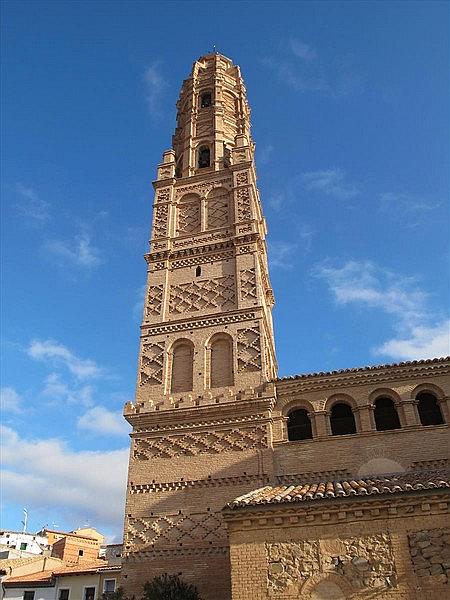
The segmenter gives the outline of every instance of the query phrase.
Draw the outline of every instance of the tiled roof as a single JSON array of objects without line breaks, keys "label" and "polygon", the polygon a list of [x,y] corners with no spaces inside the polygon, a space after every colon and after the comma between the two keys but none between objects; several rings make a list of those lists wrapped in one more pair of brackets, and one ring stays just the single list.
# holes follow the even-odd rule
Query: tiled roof
[{"label": "tiled roof", "polygon": [[447,356],[430,359],[426,359],[384,364],[371,366],[348,368],[337,370],[321,372],[317,372],[302,374],[280,377],[275,381],[285,381],[317,377],[343,374],[379,370],[390,368],[415,366],[426,365],[436,363],[443,363],[450,360],[450,356]]},{"label": "tiled roof", "polygon": [[5,584],[25,583],[32,582],[51,582],[53,579],[53,570],[45,570],[45,571],[13,577],[8,578],[4,583]]},{"label": "tiled roof", "polygon": [[117,571],[121,569],[121,565],[107,565],[103,560],[97,560],[92,562],[78,565],[68,566],[62,567],[58,569],[42,571],[36,573],[7,578],[3,585],[11,585],[11,587],[18,587],[24,583],[51,583],[55,577],[62,576],[73,575],[92,574],[110,571]]},{"label": "tiled roof", "polygon": [[441,488],[450,488],[450,471],[428,471],[426,472],[415,472],[393,475],[380,475],[351,480],[318,482],[294,485],[272,486],[265,486],[237,498],[226,507],[236,509],[243,507],[264,505],[292,503],[317,500],[330,500],[338,498],[361,496],[391,494]]}]

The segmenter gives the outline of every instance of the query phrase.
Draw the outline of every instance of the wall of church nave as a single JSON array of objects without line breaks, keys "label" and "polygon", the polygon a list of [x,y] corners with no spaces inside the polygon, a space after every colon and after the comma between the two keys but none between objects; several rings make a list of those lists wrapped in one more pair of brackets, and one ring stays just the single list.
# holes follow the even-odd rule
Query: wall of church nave
[{"label": "wall of church nave", "polygon": [[450,595],[450,541],[448,525],[448,502],[441,502],[441,510],[436,504],[436,514],[421,517],[420,512],[428,512],[430,507],[412,509],[410,517],[398,506],[397,510],[401,517],[387,517],[385,510],[382,519],[370,518],[370,511],[362,511],[358,521],[354,521],[341,503],[341,522],[323,526],[322,513],[309,514],[310,522],[303,517],[296,518],[292,507],[284,515],[282,509],[278,512],[272,507],[267,511],[240,511],[239,522],[234,514],[230,518],[230,557],[232,573],[232,600],[342,600],[440,600]]},{"label": "wall of church nave", "polygon": [[182,580],[197,587],[203,600],[231,600],[231,580],[228,548],[222,546],[221,548],[178,550],[170,550],[152,553],[147,553],[124,560],[122,567],[121,585],[124,589],[127,597],[141,597],[143,584],[154,577],[165,573],[179,575]]},{"label": "wall of church nave", "polygon": [[278,443],[274,443],[274,471],[276,476],[281,478],[291,475],[313,474],[314,478],[327,478],[333,480],[348,476],[360,476],[398,472],[414,469],[439,469],[448,465],[450,453],[448,425],[432,427],[327,437],[321,439]]}]

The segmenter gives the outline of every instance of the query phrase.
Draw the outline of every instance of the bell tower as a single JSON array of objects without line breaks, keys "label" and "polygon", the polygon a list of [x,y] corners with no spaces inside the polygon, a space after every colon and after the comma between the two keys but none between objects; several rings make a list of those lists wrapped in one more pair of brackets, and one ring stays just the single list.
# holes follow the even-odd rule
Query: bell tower
[{"label": "bell tower", "polygon": [[204,600],[229,600],[230,592],[228,542],[220,511],[228,500],[268,482],[272,472],[270,413],[275,393],[273,381],[277,374],[272,319],[273,295],[268,274],[265,224],[256,182],[254,147],[250,132],[250,111],[239,67],[220,54],[208,54],[195,62],[190,76],[183,83],[177,106],[177,125],[173,138],[173,148],[165,152],[157,171],[150,248],[145,258],[149,269],[142,327],[135,403],[125,405],[125,417],[133,427],[127,493],[124,544],[123,586],[130,593],[138,594],[143,583],[162,572],[181,573],[183,578],[197,585]]}]

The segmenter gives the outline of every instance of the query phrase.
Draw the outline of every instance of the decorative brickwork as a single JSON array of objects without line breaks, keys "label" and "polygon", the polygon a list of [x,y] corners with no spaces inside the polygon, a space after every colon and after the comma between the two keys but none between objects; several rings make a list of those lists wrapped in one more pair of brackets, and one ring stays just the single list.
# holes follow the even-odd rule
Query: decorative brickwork
[{"label": "decorative brickwork", "polygon": [[132,546],[146,545],[159,546],[169,545],[206,543],[226,540],[226,532],[220,513],[204,512],[206,513],[182,514],[173,514],[135,518],[129,518],[126,534],[126,543]]},{"label": "decorative brickwork", "polygon": [[265,426],[232,429],[221,431],[213,431],[195,432],[158,438],[135,439],[134,448],[134,458],[141,460],[146,460],[154,458],[173,458],[179,456],[195,456],[205,453],[218,454],[229,451],[235,452],[255,448],[267,448],[267,432]]},{"label": "decorative brickwork", "polygon": [[187,234],[197,234],[200,230],[200,199],[195,197],[194,195],[189,195],[184,201],[180,202],[178,209],[178,214],[177,231],[178,235]]},{"label": "decorative brickwork", "polygon": [[207,200],[207,215],[208,217],[207,228],[212,229],[227,226],[229,223],[229,194],[227,190],[223,189],[213,190]]},{"label": "decorative brickwork", "polygon": [[196,281],[171,287],[170,292],[169,309],[171,313],[180,314],[210,309],[216,309],[220,308],[225,310],[234,308],[235,304],[235,284],[233,275],[226,276],[208,280]]},{"label": "decorative brickwork", "polygon": [[238,372],[249,371],[257,371],[261,369],[261,356],[260,335],[258,326],[253,328],[242,329],[238,330]]},{"label": "decorative brickwork", "polygon": [[160,205],[155,208],[154,213],[153,238],[157,238],[164,237],[167,235],[167,224],[168,210],[169,206],[166,204]]},{"label": "decorative brickwork", "polygon": [[145,316],[147,319],[152,316],[159,316],[161,312],[163,292],[163,285],[156,286],[149,286],[147,296],[147,301],[145,309]]},{"label": "decorative brickwork", "polygon": [[153,385],[162,383],[163,379],[163,368],[165,344],[164,342],[154,342],[152,343],[144,344],[141,353],[140,380],[140,385],[148,384]]},{"label": "decorative brickwork", "polygon": [[251,269],[245,269],[240,271],[240,291],[241,299],[256,299],[257,296],[256,291],[256,281],[255,268]]},{"label": "decorative brickwork", "polygon": [[243,189],[238,189],[236,193],[237,197],[237,211],[238,221],[250,220],[252,217],[250,202],[250,194],[248,188],[241,188]]}]

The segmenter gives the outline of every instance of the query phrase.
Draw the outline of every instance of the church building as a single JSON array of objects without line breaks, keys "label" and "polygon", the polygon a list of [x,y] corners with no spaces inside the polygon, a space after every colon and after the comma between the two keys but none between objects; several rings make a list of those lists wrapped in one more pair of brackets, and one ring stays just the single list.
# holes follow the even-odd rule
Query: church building
[{"label": "church building", "polygon": [[147,290],[142,323],[135,402],[126,404],[124,414],[132,429],[125,515],[122,584],[127,595],[139,597],[143,583],[166,571],[196,585],[203,600],[374,599],[419,600],[450,598],[450,563],[449,484],[450,357],[278,378],[272,319],[274,299],[268,269],[265,220],[257,186],[249,108],[240,68],[217,52],[199,58],[181,88],[172,146],[157,169],[148,268]]}]

